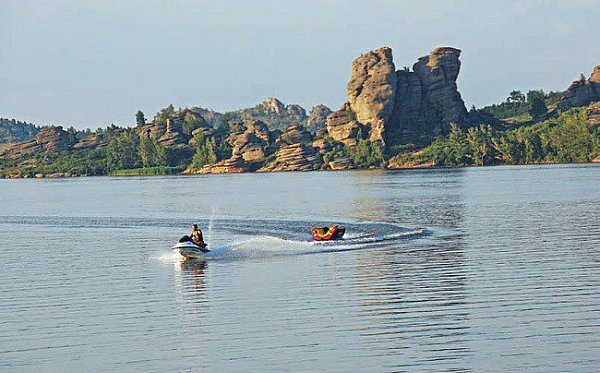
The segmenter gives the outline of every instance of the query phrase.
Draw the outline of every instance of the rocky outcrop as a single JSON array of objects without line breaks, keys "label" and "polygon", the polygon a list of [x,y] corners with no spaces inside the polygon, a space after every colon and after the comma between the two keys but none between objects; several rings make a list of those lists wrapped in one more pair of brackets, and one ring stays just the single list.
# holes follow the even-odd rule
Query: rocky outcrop
[{"label": "rocky outcrop", "polygon": [[211,110],[201,107],[193,107],[189,109],[191,112],[200,116],[213,128],[217,127],[222,124],[225,124],[224,114]]},{"label": "rocky outcrop", "polygon": [[105,135],[101,133],[96,133],[89,136],[83,138],[73,145],[73,149],[97,149],[106,147],[108,142]]},{"label": "rocky outcrop", "polygon": [[349,104],[345,104],[341,109],[333,113],[328,116],[326,126],[329,136],[334,140],[345,144],[351,147],[357,146],[357,135],[361,126],[356,120],[355,114],[351,110]]},{"label": "rocky outcrop", "polygon": [[216,174],[221,173],[241,173],[250,171],[251,169],[250,165],[246,162],[241,154],[234,154],[231,158],[224,160],[212,165],[208,165],[203,167],[198,173],[207,174],[212,173]]},{"label": "rocky outcrop", "polygon": [[[348,143],[348,135],[352,132],[356,133],[361,124],[367,126],[370,142],[380,141],[390,145],[412,142],[421,135],[430,136],[437,136],[451,123],[464,124],[468,123],[467,111],[457,88],[456,82],[461,66],[459,58],[461,51],[455,48],[447,47],[437,48],[427,56],[422,57],[414,64],[412,72],[407,68],[395,72],[391,48],[384,47],[362,55],[352,63],[352,71],[348,86],[348,105],[339,111],[328,116],[327,127],[330,135],[340,142]],[[348,112],[354,114],[355,118],[350,119]],[[353,119],[358,123],[351,123]]]},{"label": "rocky outcrop", "polygon": [[188,143],[188,138],[181,133],[181,128],[179,124],[173,122],[169,119],[167,119],[166,130],[164,134],[157,140],[158,144],[164,147],[170,147],[178,145],[184,145]]},{"label": "rocky outcrop", "polygon": [[306,126],[307,130],[312,131],[310,132],[315,132],[325,127],[327,118],[333,111],[325,105],[316,105],[311,109],[310,114],[308,118]]},{"label": "rocky outcrop", "polygon": [[291,171],[309,171],[318,169],[320,165],[320,160],[314,148],[310,146],[302,144],[294,144],[281,147],[276,153],[276,160],[256,171],[258,172],[268,172]]},{"label": "rocky outcrop", "polygon": [[[422,100],[426,109],[425,111],[426,119],[443,124],[456,123],[465,123],[467,118],[467,111],[456,84],[461,64],[459,58],[461,50],[449,47],[441,47],[434,50],[428,56],[419,58],[418,62],[413,67],[414,73],[419,77],[422,89]],[[434,135],[439,135],[440,127],[434,126]],[[434,116],[427,119],[428,115]]]},{"label": "rocky outcrop", "polygon": [[142,138],[147,138],[155,140],[157,140],[163,136],[165,134],[166,130],[166,126],[161,124],[146,124],[140,128],[139,135]]},{"label": "rocky outcrop", "polygon": [[62,129],[61,125],[56,127],[50,127],[42,129],[35,137],[35,141],[42,146],[47,153],[54,153],[64,151],[70,149],[71,143],[70,137],[67,132]]},{"label": "rocky outcrop", "polygon": [[566,110],[575,107],[586,106],[595,101],[600,101],[600,64],[594,68],[594,70],[587,81],[583,78],[572,83],[565,92],[563,97],[559,104],[559,108],[562,110]]},{"label": "rocky outcrop", "polygon": [[345,156],[335,156],[328,164],[331,170],[347,170],[353,168],[353,167],[352,163],[349,157]]},{"label": "rocky outcrop", "polygon": [[312,142],[313,138],[310,132],[303,128],[294,125],[287,128],[286,132],[281,135],[277,141],[288,145],[295,144],[304,144]]},{"label": "rocky outcrop", "polygon": [[332,149],[332,144],[326,139],[322,138],[314,141],[311,145],[314,148],[318,151],[318,153],[322,155],[326,153]]},{"label": "rocky outcrop", "polygon": [[252,162],[263,161],[265,158],[272,141],[271,133],[265,124],[261,121],[252,120],[247,123],[244,131],[240,133],[234,133],[230,136],[229,143],[232,145],[234,154],[240,154],[245,161]]},{"label": "rocky outcrop", "polygon": [[308,118],[305,111],[301,106],[294,104],[286,105],[275,98],[269,98],[257,106],[251,108],[241,109],[227,114],[234,120],[247,122],[251,120],[260,120],[266,124],[271,130],[278,129],[283,129],[291,125],[301,125],[305,123]]},{"label": "rocky outcrop", "polygon": [[363,54],[352,62],[352,72],[347,87],[349,105],[351,110],[356,114],[356,118],[360,123],[370,125],[371,129],[370,137],[372,141],[384,141],[383,134],[385,124],[389,119],[393,111],[397,82],[391,47],[384,47]]},{"label": "rocky outcrop", "polygon": [[590,104],[588,118],[588,122],[591,126],[600,125],[600,102]]},{"label": "rocky outcrop", "polygon": [[2,156],[5,156],[12,160],[17,160],[21,158],[25,158],[39,152],[43,151],[42,147],[35,139],[30,141],[14,144],[3,153]]},{"label": "rocky outcrop", "polygon": [[60,125],[55,127],[47,127],[40,130],[33,140],[12,145],[3,155],[13,160],[25,157],[28,157],[40,152],[51,153],[63,152],[71,149],[72,145],[71,137],[69,135]]}]

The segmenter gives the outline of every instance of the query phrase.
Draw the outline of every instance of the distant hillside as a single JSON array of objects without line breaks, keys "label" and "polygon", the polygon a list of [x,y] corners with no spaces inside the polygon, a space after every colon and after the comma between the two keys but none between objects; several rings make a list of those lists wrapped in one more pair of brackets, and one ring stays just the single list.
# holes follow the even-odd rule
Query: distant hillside
[{"label": "distant hillside", "polygon": [[32,140],[35,136],[41,129],[30,123],[22,122],[12,119],[0,118],[0,144],[5,143],[11,143],[22,142]]},{"label": "distant hillside", "polygon": [[511,92],[509,96],[504,102],[483,107],[477,111],[489,113],[498,119],[506,121],[510,123],[524,123],[534,120],[531,114],[533,103],[539,98],[544,104],[547,110],[554,110],[563,97],[564,92],[552,92],[546,93],[541,90],[531,90],[524,94],[520,91],[515,90]]},{"label": "distant hillside", "polygon": [[186,173],[225,173],[328,170],[510,164],[582,162],[600,162],[600,66],[596,66],[588,79],[584,77],[574,82],[563,92],[513,91],[505,102],[467,111],[456,84],[461,64],[459,58],[461,50],[449,47],[441,47],[418,59],[411,69],[396,70],[390,48],[384,47],[363,54],[353,61],[351,74],[347,87],[348,101],[335,113],[323,105],[314,106],[309,113],[298,104],[285,104],[273,97],[253,107],[222,113],[199,107],[175,109],[172,104],[162,109],[148,122],[141,111],[135,114],[137,127],[109,126],[105,129],[77,131],[73,128],[51,127],[38,128],[30,124],[4,119],[0,121],[0,177],[54,177],[78,175],[103,175],[162,174],[182,170]]},{"label": "distant hillside", "polygon": [[296,104],[285,105],[276,98],[269,98],[255,107],[242,109],[227,113],[232,119],[237,121],[260,120],[268,126],[272,130],[283,130],[292,125],[305,125],[308,117],[304,108]]}]

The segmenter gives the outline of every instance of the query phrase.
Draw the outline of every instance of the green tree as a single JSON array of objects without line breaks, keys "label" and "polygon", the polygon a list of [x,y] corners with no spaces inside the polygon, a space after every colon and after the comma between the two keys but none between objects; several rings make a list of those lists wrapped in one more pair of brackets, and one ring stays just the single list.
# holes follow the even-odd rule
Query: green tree
[{"label": "green tree", "polygon": [[196,129],[200,128],[204,126],[208,126],[206,122],[202,116],[191,113],[187,113],[184,118],[182,126],[182,133],[187,136],[191,136],[192,132]]},{"label": "green tree", "polygon": [[130,130],[125,130],[124,132],[112,136],[107,145],[106,150],[106,156],[107,166],[111,170],[135,168],[141,166],[141,160],[138,153],[138,146],[139,138]]},{"label": "green tree", "polygon": [[214,138],[208,138],[202,134],[196,138],[196,150],[192,159],[192,168],[199,169],[206,165],[210,165],[216,163],[218,160],[217,152],[215,151],[216,145]]},{"label": "green tree", "polygon": [[154,140],[146,137],[142,137],[139,141],[138,152],[142,166],[146,167],[167,166],[165,149]]},{"label": "green tree", "polygon": [[491,162],[493,148],[491,144],[491,136],[494,135],[490,126],[480,125],[480,128],[470,128],[467,132],[466,137],[470,147],[473,161],[475,165],[485,165]]},{"label": "green tree", "polygon": [[512,103],[523,103],[526,101],[526,97],[525,96],[522,92],[518,90],[515,90],[511,92],[509,97],[507,98],[507,102]]},{"label": "green tree", "polygon": [[537,119],[541,117],[546,114],[548,109],[547,108],[544,101],[543,96],[541,97],[538,95],[534,95],[531,99],[530,107],[528,111],[529,113],[533,119]]},{"label": "green tree", "polygon": [[137,110],[139,111],[136,114],[136,123],[138,126],[142,126],[145,125],[146,120],[144,114],[141,110]]}]

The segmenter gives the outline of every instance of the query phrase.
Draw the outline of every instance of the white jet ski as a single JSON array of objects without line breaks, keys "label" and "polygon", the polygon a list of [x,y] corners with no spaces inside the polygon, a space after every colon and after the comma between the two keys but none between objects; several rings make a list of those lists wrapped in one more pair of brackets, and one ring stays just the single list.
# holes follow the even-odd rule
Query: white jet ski
[{"label": "white jet ski", "polygon": [[171,248],[177,252],[186,259],[197,259],[202,258],[204,254],[205,254],[211,251],[205,247],[200,246],[191,241],[187,241],[183,242],[179,242]]}]

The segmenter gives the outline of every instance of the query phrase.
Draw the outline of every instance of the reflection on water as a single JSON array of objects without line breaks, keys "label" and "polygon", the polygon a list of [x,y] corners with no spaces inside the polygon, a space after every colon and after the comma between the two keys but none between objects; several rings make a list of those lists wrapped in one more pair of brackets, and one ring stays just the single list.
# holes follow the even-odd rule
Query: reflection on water
[{"label": "reflection on water", "polygon": [[[291,371],[597,371],[600,364],[600,266],[600,167],[591,165],[477,168],[458,170],[432,170],[244,175],[176,176],[149,178],[85,178],[59,181],[0,180],[0,371],[260,371],[264,370]],[[213,251],[202,261],[182,261],[169,249],[193,221],[213,231],[208,244]],[[345,223],[348,235],[342,241],[316,244],[310,241],[310,226]],[[43,238],[32,247],[31,232]]]},{"label": "reflection on water", "polygon": [[419,361],[434,366],[434,362],[439,362],[444,369],[452,369],[463,370],[467,368],[462,358],[472,353],[467,342],[469,331],[469,314],[467,304],[465,259],[460,239],[456,237],[454,242],[448,245],[434,242],[428,248],[401,247],[378,253],[360,253],[353,283],[360,296],[361,306],[356,315],[365,325],[359,332],[365,348],[371,351],[378,351],[384,356],[393,357],[386,369],[406,369]]},{"label": "reflection on water", "polygon": [[352,211],[352,218],[358,220],[395,222],[417,226],[448,228],[459,228],[464,210],[464,183],[467,175],[463,169],[434,170],[426,170],[415,173],[415,170],[390,172],[368,178],[361,177],[360,173],[355,175],[356,180],[353,184],[355,191],[355,200]]},{"label": "reflection on water", "polygon": [[184,294],[189,294],[192,298],[202,296],[204,279],[205,275],[204,272],[207,266],[207,262],[202,260],[187,260],[179,259],[175,264],[175,266],[178,270],[177,276],[181,289]]}]

